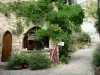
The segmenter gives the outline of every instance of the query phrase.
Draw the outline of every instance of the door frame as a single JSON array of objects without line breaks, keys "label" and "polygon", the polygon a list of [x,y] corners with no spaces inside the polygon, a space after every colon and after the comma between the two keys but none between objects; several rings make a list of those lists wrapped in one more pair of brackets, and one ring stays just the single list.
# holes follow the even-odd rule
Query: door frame
[{"label": "door frame", "polygon": [[7,32],[6,30],[2,37],[2,45],[0,46],[2,46],[1,50],[2,48],[1,53],[1,62],[4,62],[2,61],[3,59],[3,51],[4,45],[3,47],[4,42],[4,38],[8,32],[11,36],[11,50],[10,55],[12,51],[12,36],[11,32],[7,30]]}]

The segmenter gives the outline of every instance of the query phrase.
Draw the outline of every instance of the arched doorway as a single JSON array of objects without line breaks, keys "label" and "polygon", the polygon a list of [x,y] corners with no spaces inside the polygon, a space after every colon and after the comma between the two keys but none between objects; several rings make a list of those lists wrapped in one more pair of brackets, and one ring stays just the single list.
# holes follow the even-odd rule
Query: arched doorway
[{"label": "arched doorway", "polygon": [[2,50],[2,55],[1,60],[2,62],[6,62],[11,55],[12,47],[12,36],[10,32],[8,31],[6,31],[3,37]]},{"label": "arched doorway", "polygon": [[34,30],[40,29],[41,28],[36,26],[27,31],[27,33],[25,33],[23,40],[23,48],[27,48],[29,50],[40,50],[46,48],[44,47],[49,48],[49,37],[44,37],[43,39],[39,40],[33,40],[33,39],[35,36]]}]

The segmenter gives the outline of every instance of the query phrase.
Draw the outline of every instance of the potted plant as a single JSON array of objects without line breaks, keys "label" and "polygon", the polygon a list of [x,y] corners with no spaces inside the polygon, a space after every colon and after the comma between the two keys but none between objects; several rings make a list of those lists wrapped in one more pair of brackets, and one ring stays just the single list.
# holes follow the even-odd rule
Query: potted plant
[{"label": "potted plant", "polygon": [[28,59],[26,55],[23,53],[18,54],[14,55],[11,57],[10,58],[8,61],[8,69],[12,69],[19,70],[17,69],[27,68],[28,66],[27,62],[28,64],[28,60],[26,59]]},{"label": "potted plant", "polygon": [[21,60],[17,54],[12,56],[11,56],[8,61],[7,68],[10,69],[22,69],[22,64]]},{"label": "potted plant", "polygon": [[23,66],[23,68],[28,68],[28,64],[26,63],[24,63]]},{"label": "potted plant", "polygon": [[22,64],[15,64],[13,67],[14,70],[17,70],[22,69]]},{"label": "potted plant", "polygon": [[27,55],[24,53],[20,53],[20,56],[19,54],[21,61],[21,62],[23,66],[23,68],[27,68],[28,66],[28,55]]}]

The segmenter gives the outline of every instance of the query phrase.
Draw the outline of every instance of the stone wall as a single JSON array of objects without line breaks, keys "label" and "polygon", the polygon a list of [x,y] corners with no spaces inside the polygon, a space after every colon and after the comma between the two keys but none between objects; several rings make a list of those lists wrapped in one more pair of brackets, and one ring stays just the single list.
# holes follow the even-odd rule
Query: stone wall
[{"label": "stone wall", "polygon": [[[16,21],[16,17],[12,14],[11,13],[9,19],[7,16],[6,18],[4,14],[0,14],[0,54],[2,51],[2,47],[3,37],[6,31],[9,31],[12,35],[11,28],[12,27],[10,26],[15,25]],[[12,47],[16,45],[15,42],[18,41],[14,38],[13,37],[17,37],[13,35],[12,36],[12,43]],[[13,50],[14,50],[14,49],[13,48]]]},{"label": "stone wall", "polygon": [[[2,48],[3,44],[2,46],[3,41],[3,37],[5,33],[5,32],[9,31],[12,35],[12,53],[21,52],[19,51],[24,50],[22,46],[23,42],[23,39],[25,35],[23,34],[26,34],[27,31],[36,26],[37,25],[32,24],[34,23],[29,23],[29,26],[24,26],[24,31],[19,38],[15,35],[13,34],[12,33],[12,29],[14,25],[15,25],[17,20],[14,14],[12,12],[9,17],[6,17],[5,14],[1,14],[0,12],[0,58],[1,60]],[[52,49],[53,46],[50,40],[49,45],[49,49]],[[42,28],[46,28],[45,24],[43,25],[39,26]],[[20,19],[23,20],[23,18]]]},{"label": "stone wall", "polygon": [[[5,32],[9,31],[12,35],[12,53],[14,53],[22,51],[27,51],[27,49],[23,49],[22,45],[23,47],[23,39],[25,35],[23,34],[26,34],[27,31],[36,26],[35,24],[34,26],[34,24],[30,22],[29,25],[30,26],[26,26],[25,24],[24,29],[24,31],[19,38],[15,35],[13,34],[12,33],[12,29],[14,25],[15,25],[17,20],[14,14],[12,13],[9,14],[11,15],[7,17],[5,14],[1,14],[0,12],[0,58],[1,60],[2,51],[3,41],[3,37],[5,33]],[[20,1],[29,1],[27,0],[0,0],[0,2],[7,2]],[[53,49],[55,45],[53,44],[51,40],[49,40],[49,49]],[[45,29],[46,29],[46,25],[45,24],[38,27]],[[19,18],[21,19],[21,21],[25,20],[22,18],[24,17]],[[57,8],[53,9],[56,10],[57,10]],[[38,0],[34,0],[36,1]]]},{"label": "stone wall", "polygon": [[[18,38],[16,35],[12,34],[12,28],[13,28],[13,27],[16,23],[16,18],[14,14],[10,14],[10,17],[6,17],[4,14],[0,14],[0,54],[2,52],[2,48],[3,36],[7,30],[8,31],[13,35],[12,36],[12,47],[13,51],[20,49],[22,49],[22,44],[24,36],[25,33],[31,28],[35,26],[35,24],[34,26],[31,22],[29,26],[25,26],[24,29],[24,31],[22,35]],[[20,42],[20,43],[19,44],[19,42]]]},{"label": "stone wall", "polygon": [[[29,23],[29,26],[24,25],[24,31],[19,38],[15,35],[13,34],[12,33],[12,29],[14,25],[15,25],[17,20],[14,14],[10,14],[9,18],[8,16],[7,18],[4,14],[0,14],[0,54],[2,51],[2,47],[3,37],[6,31],[9,31],[12,35],[12,50],[16,52],[16,50],[22,50],[23,49],[22,46],[24,35],[24,33],[25,35],[27,31],[34,27],[36,26],[32,23]],[[22,18],[19,19],[23,20],[23,16]],[[44,25],[40,26],[43,27],[44,27]]]}]

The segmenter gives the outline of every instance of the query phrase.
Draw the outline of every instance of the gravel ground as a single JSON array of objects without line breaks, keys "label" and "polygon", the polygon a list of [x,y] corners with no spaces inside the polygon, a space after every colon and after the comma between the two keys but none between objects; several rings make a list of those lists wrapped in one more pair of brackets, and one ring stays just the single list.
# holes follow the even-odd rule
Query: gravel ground
[{"label": "gravel ground", "polygon": [[41,70],[37,70],[33,71],[27,69],[21,70],[10,70],[10,71],[2,69],[1,67],[0,71],[0,75],[94,75],[93,72],[91,65],[92,56],[93,50],[94,49],[82,49],[84,50],[80,50],[76,52],[71,55],[71,60],[70,58],[69,64],[64,65],[66,64],[60,65],[58,66],[53,68]]}]

